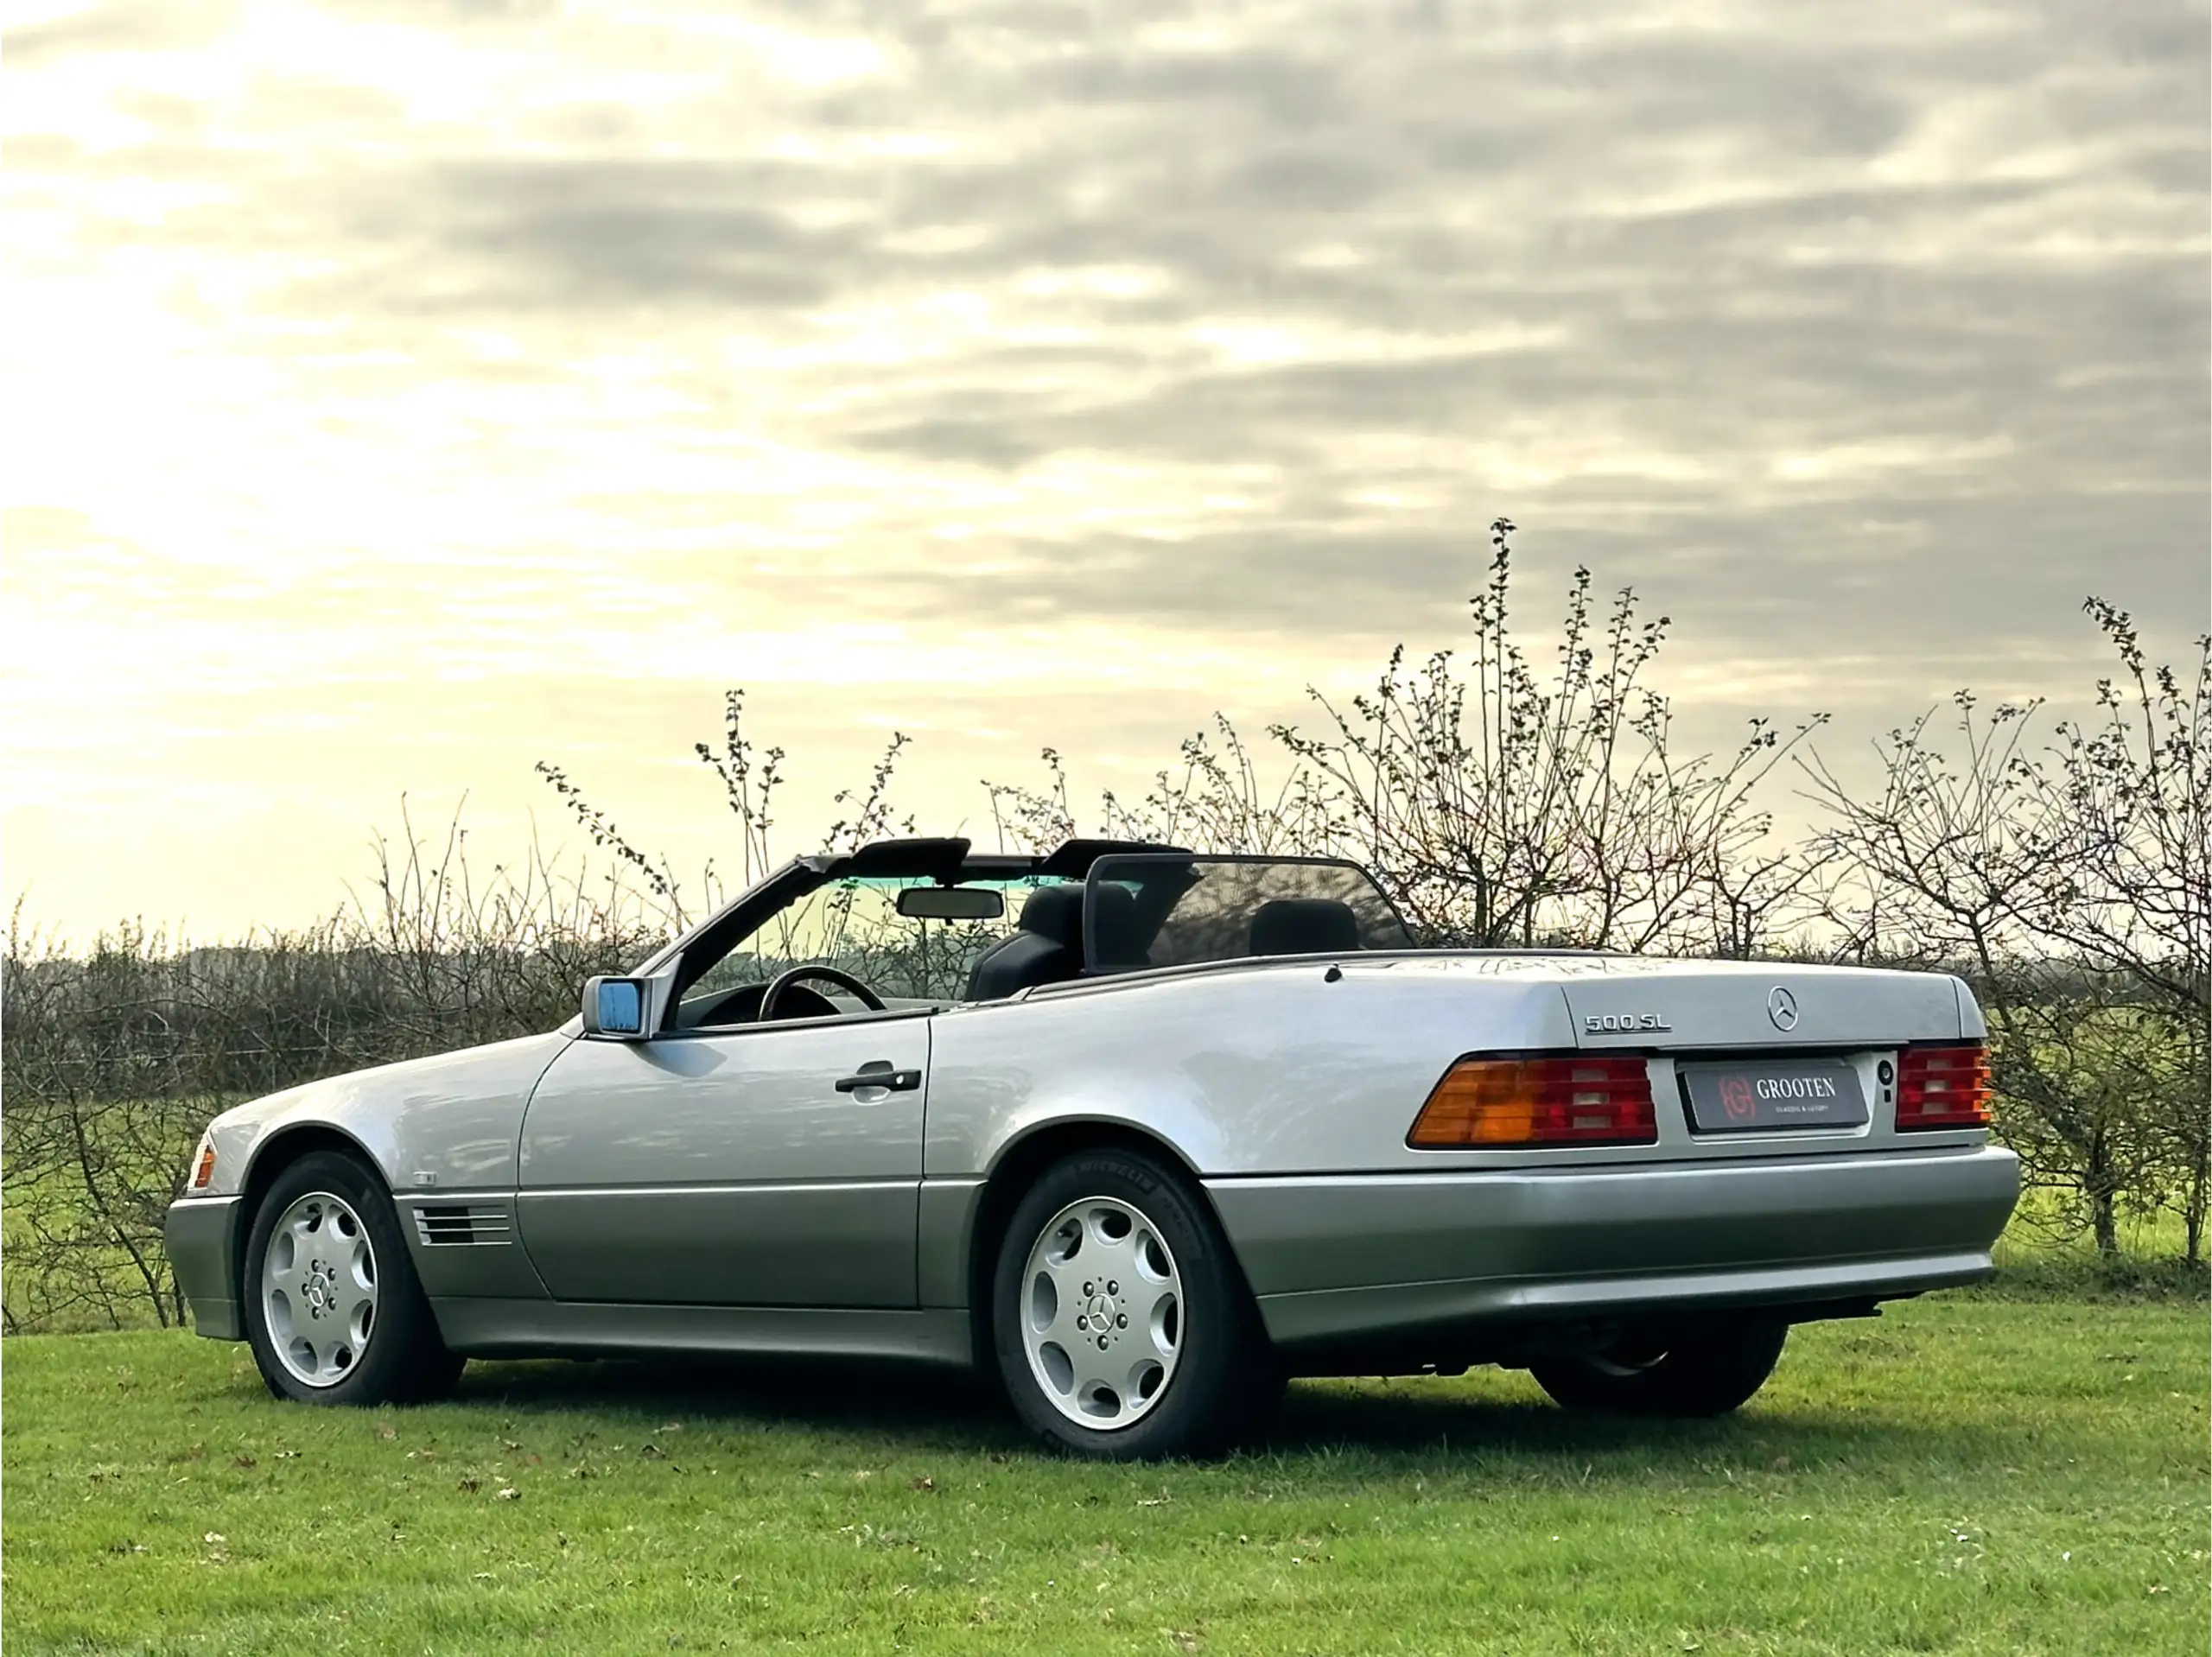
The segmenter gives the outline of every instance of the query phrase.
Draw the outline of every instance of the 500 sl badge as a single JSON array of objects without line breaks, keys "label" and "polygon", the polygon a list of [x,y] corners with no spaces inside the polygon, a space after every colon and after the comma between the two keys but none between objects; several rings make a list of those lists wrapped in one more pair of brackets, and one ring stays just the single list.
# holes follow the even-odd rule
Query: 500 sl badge
[{"label": "500 sl badge", "polygon": [[1618,1033],[1647,1032],[1671,1032],[1671,1024],[1659,1013],[1647,1013],[1623,1014],[1586,1015],[1584,1020],[1586,1033]]}]

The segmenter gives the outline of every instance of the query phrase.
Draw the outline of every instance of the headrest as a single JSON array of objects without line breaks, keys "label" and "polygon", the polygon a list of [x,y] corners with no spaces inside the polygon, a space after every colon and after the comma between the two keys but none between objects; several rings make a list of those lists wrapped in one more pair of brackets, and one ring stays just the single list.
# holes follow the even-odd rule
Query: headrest
[{"label": "headrest", "polygon": [[1267,901],[1255,912],[1250,929],[1249,949],[1254,955],[1320,954],[1361,949],[1359,922],[1351,909],[1341,901],[1321,898],[1288,898]]},{"label": "headrest", "polygon": [[1073,883],[1036,887],[1026,899],[1018,921],[1019,930],[1044,938],[1079,955],[1084,888]]},{"label": "headrest", "polygon": [[1125,886],[1103,883],[1095,888],[1091,958],[1100,968],[1142,968],[1151,964],[1145,938],[1141,936],[1141,918],[1135,898]]}]

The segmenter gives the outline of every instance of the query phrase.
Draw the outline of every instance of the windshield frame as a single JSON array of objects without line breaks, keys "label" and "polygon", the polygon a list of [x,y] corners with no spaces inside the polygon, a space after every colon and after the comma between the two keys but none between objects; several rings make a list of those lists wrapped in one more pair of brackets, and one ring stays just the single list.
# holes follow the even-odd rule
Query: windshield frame
[{"label": "windshield frame", "polygon": [[688,1034],[676,1023],[684,995],[702,977],[789,910],[842,879],[861,877],[930,880],[949,886],[968,882],[1016,882],[1024,879],[1084,879],[1096,859],[1111,855],[1159,853],[1190,855],[1156,842],[1080,838],[1065,842],[1047,854],[978,851],[963,837],[879,841],[850,851],[819,853],[795,858],[767,875],[706,920],[655,951],[632,975],[667,980],[655,1035]]}]

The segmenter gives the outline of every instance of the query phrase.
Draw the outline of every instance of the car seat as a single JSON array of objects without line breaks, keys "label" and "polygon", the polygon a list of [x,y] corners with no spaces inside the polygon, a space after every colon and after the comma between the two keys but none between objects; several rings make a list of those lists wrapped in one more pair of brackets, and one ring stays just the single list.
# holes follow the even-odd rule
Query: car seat
[{"label": "car seat", "polygon": [[983,952],[972,968],[965,999],[972,1001],[1003,999],[1027,988],[1071,980],[1078,975],[1084,964],[1081,938],[1084,887],[1074,883],[1041,886],[1030,892],[1020,914],[1015,932]]}]

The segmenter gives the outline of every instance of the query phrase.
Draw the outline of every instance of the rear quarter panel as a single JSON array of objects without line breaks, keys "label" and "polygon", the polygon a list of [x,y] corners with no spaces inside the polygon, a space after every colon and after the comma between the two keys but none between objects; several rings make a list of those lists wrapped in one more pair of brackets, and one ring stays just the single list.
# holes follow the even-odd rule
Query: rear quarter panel
[{"label": "rear quarter panel", "polygon": [[[1202,1178],[1278,1340],[1313,1343],[1556,1308],[1601,1311],[1619,1296],[1766,1299],[1901,1292],[1986,1273],[1988,1246],[2017,1189],[2012,1159],[1973,1130],[1899,1135],[1878,1071],[1883,1055],[1904,1041],[1953,1040],[1978,1030],[1970,1000],[1947,977],[1782,965],[1464,956],[1351,963],[1300,962],[1088,984],[947,1013],[938,1019],[926,1113],[921,1266],[925,1304],[967,1305],[975,1217],[983,1182],[1027,1137],[1059,1123],[1112,1123],[1161,1140]],[[1465,1054],[1576,1050],[1637,1053],[1650,1065],[1658,1138],[1649,1144],[1444,1152],[1410,1149],[1407,1133],[1436,1081]],[[1719,1050],[1847,1053],[1871,1107],[1864,1125],[1704,1134],[1694,1130],[1677,1096],[1677,1058]],[[1796,994],[1800,1017],[1789,1033],[1769,1018],[1769,996],[1778,983]],[[1377,1289],[1464,1278],[1389,1299]]]},{"label": "rear quarter panel", "polygon": [[[1624,957],[1442,955],[1332,964],[1321,960],[1100,981],[955,1011],[938,1018],[926,1113],[925,1176],[932,1180],[981,1178],[1025,1136],[1057,1121],[1124,1124],[1162,1140],[1207,1178],[1587,1165],[1886,1148],[1900,1141],[1874,1074],[1879,1055],[1903,1042],[1955,1039],[1980,1027],[1971,998],[1948,976],[1782,964],[1655,961]],[[1404,1140],[1423,1101],[1451,1063],[1468,1053],[1579,1051],[1637,1053],[1649,1060],[1659,1121],[1656,1144],[1459,1151],[1412,1150]],[[1676,1101],[1675,1057],[1722,1050],[1847,1053],[1861,1070],[1871,1119],[1856,1128],[1696,1135]],[[1786,1034],[1768,1019],[1768,996],[1777,984],[1796,994],[1800,1021]],[[1980,1142],[1979,1131],[1911,1135],[1913,1146]],[[1660,1019],[1656,1030],[1593,1031],[1602,1019],[1638,1023],[1646,1013]]]},{"label": "rear quarter panel", "polygon": [[931,1178],[981,1176],[1028,1133],[1059,1121],[1125,1124],[1166,1141],[1202,1177],[1435,1167],[1437,1157],[1408,1150],[1403,1139],[1423,1099],[1453,1058],[1475,1049],[1573,1048],[1567,1002],[1557,985],[1501,978],[1487,982],[1345,972],[1332,982],[1323,964],[1084,987],[1021,1001],[962,1009],[938,1019],[928,1100],[924,1171]]}]

